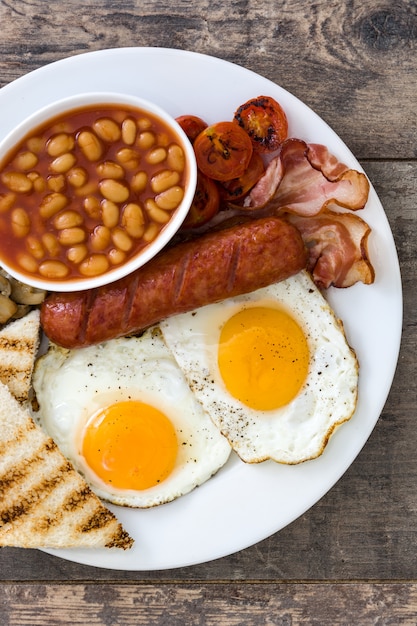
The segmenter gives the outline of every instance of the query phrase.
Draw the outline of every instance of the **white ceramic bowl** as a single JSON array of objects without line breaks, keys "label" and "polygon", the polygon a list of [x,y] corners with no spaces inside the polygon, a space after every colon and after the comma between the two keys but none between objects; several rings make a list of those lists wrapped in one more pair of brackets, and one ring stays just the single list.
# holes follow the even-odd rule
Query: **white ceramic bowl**
[{"label": "white ceramic bowl", "polygon": [[172,216],[154,240],[136,254],[123,263],[116,266],[111,266],[109,270],[97,276],[67,279],[63,278],[50,280],[46,277],[35,275],[19,270],[3,259],[2,250],[0,245],[0,265],[15,278],[27,284],[50,291],[73,291],[91,289],[118,280],[142,266],[154,257],[172,238],[179,229],[187,214],[194,196],[197,179],[197,169],[193,147],[177,122],[165,111],[153,103],[132,95],[116,93],[91,92],[69,97],[55,102],[44,107],[31,115],[19,124],[16,128],[0,141],[0,164],[11,151],[29,134],[35,129],[62,114],[71,112],[82,107],[100,106],[106,104],[132,107],[158,118],[172,131],[184,151],[186,166],[185,189],[183,199],[177,208],[172,212]]}]

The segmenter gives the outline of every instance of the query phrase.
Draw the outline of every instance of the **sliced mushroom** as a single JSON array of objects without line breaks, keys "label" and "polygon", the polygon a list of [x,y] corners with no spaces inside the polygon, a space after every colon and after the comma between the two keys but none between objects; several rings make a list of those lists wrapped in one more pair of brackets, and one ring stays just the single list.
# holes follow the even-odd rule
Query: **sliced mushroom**
[{"label": "sliced mushroom", "polygon": [[11,292],[11,286],[9,280],[4,275],[0,273],[0,294],[6,296],[6,297],[10,296]]},{"label": "sliced mushroom", "polygon": [[8,297],[0,293],[0,324],[4,324],[14,315],[17,310],[17,304]]},{"label": "sliced mushroom", "polygon": [[31,310],[31,306],[27,304],[17,304],[17,308],[16,311],[13,316],[13,320],[22,318],[23,317]]},{"label": "sliced mushroom", "polygon": [[32,287],[20,282],[13,278],[10,278],[11,292],[11,297],[15,302],[19,304],[30,305],[37,305],[43,302],[46,295],[46,291],[38,288]]}]

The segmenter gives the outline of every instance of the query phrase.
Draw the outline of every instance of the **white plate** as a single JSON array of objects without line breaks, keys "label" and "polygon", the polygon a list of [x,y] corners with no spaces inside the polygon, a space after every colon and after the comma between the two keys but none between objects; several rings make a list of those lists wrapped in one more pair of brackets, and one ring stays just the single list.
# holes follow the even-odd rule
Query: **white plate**
[{"label": "white plate", "polygon": [[[191,493],[169,504],[149,510],[132,510],[111,506],[113,511],[136,541],[133,549],[126,552],[115,550],[49,550],[50,553],[75,562],[106,568],[129,570],[151,570],[166,569],[201,563],[237,552],[279,531],[315,504],[336,482],[353,462],[368,438],[382,410],[392,383],[399,352],[402,321],[402,295],[400,271],[393,237],[383,209],[372,187],[368,203],[361,215],[373,229],[370,241],[370,255],[376,271],[376,282],[371,286],[358,285],[346,290],[329,290],[328,299],[344,323],[349,342],[356,350],[360,363],[359,403],[354,417],[336,432],[321,458],[296,466],[285,466],[268,462],[258,465],[245,465],[235,457],[212,479]],[[288,115],[291,135],[313,142],[326,144],[339,159],[355,169],[362,169],[354,156],[328,125],[303,103],[274,83],[239,66],[211,57],[184,51],[156,48],[124,48],[87,53],[59,61],[27,74],[0,90],[0,134],[4,135],[25,116],[52,100],[83,91],[102,90],[132,93],[155,102],[174,116],[190,113],[200,116],[210,123],[231,118],[235,108],[253,96],[272,95],[282,104]]]}]

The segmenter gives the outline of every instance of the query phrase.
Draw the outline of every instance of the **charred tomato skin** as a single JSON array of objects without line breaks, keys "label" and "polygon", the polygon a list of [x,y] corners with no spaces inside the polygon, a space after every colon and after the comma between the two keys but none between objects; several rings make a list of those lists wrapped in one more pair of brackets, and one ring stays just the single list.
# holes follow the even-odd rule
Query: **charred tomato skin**
[{"label": "charred tomato skin", "polygon": [[251,99],[238,107],[234,114],[234,120],[249,136],[252,142],[254,150],[263,153],[269,153],[277,150],[282,143],[288,138],[288,121],[284,110],[278,102],[273,98],[269,96],[259,96],[259,97]]}]

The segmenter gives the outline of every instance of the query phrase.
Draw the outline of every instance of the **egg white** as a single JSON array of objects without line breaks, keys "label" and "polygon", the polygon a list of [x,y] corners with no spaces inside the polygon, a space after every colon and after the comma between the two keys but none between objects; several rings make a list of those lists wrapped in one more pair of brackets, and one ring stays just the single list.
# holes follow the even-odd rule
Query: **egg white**
[{"label": "egg white", "polygon": [[[97,495],[103,499],[119,505],[144,508],[163,504],[189,492],[206,481],[226,463],[231,451],[230,446],[196,400],[175,360],[163,341],[157,328],[153,328],[139,337],[117,339],[100,345],[70,351],[51,345],[46,353],[36,362],[33,379],[33,385],[39,407],[35,417],[48,434],[53,438],[63,453],[83,475]],[[100,409],[119,401],[132,399],[148,403],[166,414],[174,425],[178,441],[178,453],[174,470],[164,481],[153,487],[140,491],[110,488],[90,469],[81,453],[81,432],[87,420]]]},{"label": "egg white", "polygon": [[[331,434],[337,426],[351,418],[356,408],[358,380],[358,362],[355,354],[348,344],[342,325],[306,270],[289,279],[262,289],[165,320],[160,326],[165,340],[183,371],[192,390],[219,430],[242,460],[249,463],[261,462],[267,459],[289,464],[299,463],[319,456],[323,451]],[[218,344],[221,330],[226,321],[245,306],[278,306],[288,311],[303,329],[311,353],[307,378],[298,395],[287,405],[275,410],[253,410],[231,395],[224,384],[217,362]]]}]

